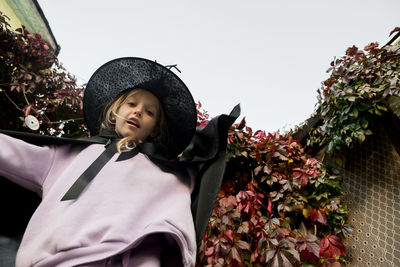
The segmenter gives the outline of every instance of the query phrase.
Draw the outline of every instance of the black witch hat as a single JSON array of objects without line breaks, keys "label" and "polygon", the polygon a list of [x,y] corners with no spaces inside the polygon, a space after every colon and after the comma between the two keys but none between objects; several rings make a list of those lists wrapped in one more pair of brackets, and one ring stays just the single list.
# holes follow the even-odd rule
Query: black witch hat
[{"label": "black witch hat", "polygon": [[149,91],[156,96],[162,105],[166,121],[167,131],[165,140],[161,140],[165,149],[165,156],[169,158],[175,157],[185,149],[191,140],[195,131],[197,119],[197,113],[195,104],[192,95],[182,80],[169,69],[151,60],[135,57],[124,57],[115,59],[102,65],[92,76],[89,81],[84,92],[83,104],[84,115],[86,123],[92,135],[98,135],[99,133],[104,111],[116,98],[128,90],[137,89],[144,89]]}]

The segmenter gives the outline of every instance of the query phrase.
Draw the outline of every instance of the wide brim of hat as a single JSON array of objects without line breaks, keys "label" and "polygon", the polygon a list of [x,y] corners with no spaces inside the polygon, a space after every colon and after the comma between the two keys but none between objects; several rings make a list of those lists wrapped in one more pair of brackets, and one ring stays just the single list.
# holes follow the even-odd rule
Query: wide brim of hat
[{"label": "wide brim of hat", "polygon": [[[96,70],[87,84],[84,92],[83,101],[83,108],[85,121],[92,136],[98,135],[104,112],[108,105],[124,92],[128,90],[139,88],[148,90],[158,98],[163,108],[167,127],[167,137],[165,145],[169,154],[175,156],[182,152],[190,142],[194,134],[197,120],[197,113],[195,103],[191,94],[187,87],[180,78],[169,69],[153,61],[146,59],[134,57],[126,57],[115,59],[106,63]],[[147,86],[150,84],[159,84],[162,86]]]}]

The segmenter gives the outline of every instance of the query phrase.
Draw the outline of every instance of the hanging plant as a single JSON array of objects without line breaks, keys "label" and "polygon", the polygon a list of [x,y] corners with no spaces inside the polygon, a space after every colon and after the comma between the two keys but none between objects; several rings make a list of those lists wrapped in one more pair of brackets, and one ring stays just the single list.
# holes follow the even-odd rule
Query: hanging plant
[{"label": "hanging plant", "polygon": [[[367,136],[372,134],[372,126],[376,120],[391,108],[395,115],[399,113],[395,108],[395,103],[399,103],[400,91],[400,43],[379,48],[378,43],[372,43],[364,47],[363,51],[354,46],[346,50],[346,55],[331,62],[331,66],[328,70],[331,74],[329,78],[323,82],[319,91],[317,112],[321,117],[323,122],[310,132],[307,145],[327,146],[327,152],[340,150],[345,147],[352,147],[363,142]],[[396,28],[390,33],[399,32],[400,28]]]},{"label": "hanging plant", "polygon": [[82,95],[83,88],[77,86],[75,78],[65,71],[47,42],[41,38],[40,33],[31,33],[24,27],[12,31],[7,21],[7,17],[0,12],[0,100],[2,108],[0,112],[0,128],[24,131],[33,131],[43,134],[77,136],[85,135],[86,128],[82,124]]}]

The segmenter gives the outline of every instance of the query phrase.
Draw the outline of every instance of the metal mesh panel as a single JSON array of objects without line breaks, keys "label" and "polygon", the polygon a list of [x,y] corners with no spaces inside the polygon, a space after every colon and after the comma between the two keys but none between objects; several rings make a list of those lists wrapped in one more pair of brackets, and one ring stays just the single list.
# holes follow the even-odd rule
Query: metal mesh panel
[{"label": "metal mesh panel", "polygon": [[343,177],[343,188],[345,196],[344,201],[348,206],[349,210],[349,222],[354,228],[354,236],[347,238],[344,243],[347,249],[349,264],[346,266],[400,266],[400,159],[399,155],[382,127],[374,131],[374,135],[369,137],[360,147],[352,150],[347,154],[346,168],[341,170]]}]

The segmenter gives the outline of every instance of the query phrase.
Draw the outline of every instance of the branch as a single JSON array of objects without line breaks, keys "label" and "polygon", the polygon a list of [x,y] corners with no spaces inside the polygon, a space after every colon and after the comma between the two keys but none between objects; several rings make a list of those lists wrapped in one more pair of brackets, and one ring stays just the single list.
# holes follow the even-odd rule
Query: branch
[{"label": "branch", "polygon": [[3,91],[8,100],[16,107],[19,111],[24,112],[23,109],[20,108],[8,95],[5,90],[0,90]]},{"label": "branch", "polygon": [[[26,93],[24,88],[23,90],[23,95],[27,105],[29,105],[30,104],[27,98]],[[33,107],[32,108],[33,110]]]}]

